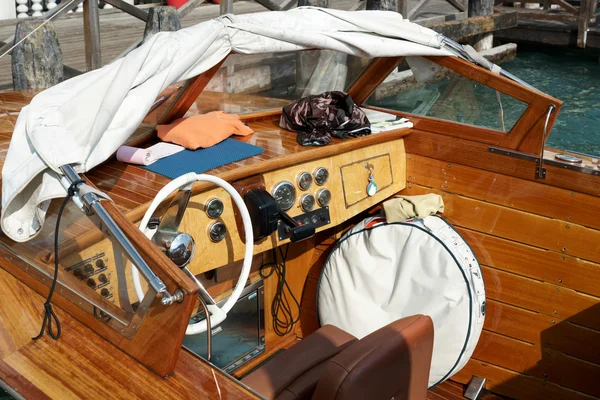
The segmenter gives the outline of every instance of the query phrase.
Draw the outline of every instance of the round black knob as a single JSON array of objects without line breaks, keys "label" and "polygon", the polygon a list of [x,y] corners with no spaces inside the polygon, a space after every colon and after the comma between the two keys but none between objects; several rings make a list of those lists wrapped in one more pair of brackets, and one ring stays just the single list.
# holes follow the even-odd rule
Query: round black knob
[{"label": "round black knob", "polygon": [[103,297],[108,297],[110,295],[110,291],[108,289],[104,288],[103,288],[100,293]]},{"label": "round black knob", "polygon": [[101,259],[97,259],[95,263],[98,268],[104,268],[105,266],[105,264],[103,260]]},{"label": "round black knob", "polygon": [[94,269],[92,265],[93,264],[86,264],[84,267],[84,272],[87,274],[93,273]]},{"label": "round black knob", "polygon": [[98,279],[100,282],[101,283],[106,283],[108,280],[107,276],[104,274],[100,274],[98,277]]},{"label": "round black knob", "polygon": [[77,268],[74,270],[74,274],[77,278],[82,279],[83,275],[83,273],[81,269],[82,268]]},{"label": "round black knob", "polygon": [[91,278],[87,280],[86,283],[89,287],[94,288],[96,285],[96,281],[92,278]]}]

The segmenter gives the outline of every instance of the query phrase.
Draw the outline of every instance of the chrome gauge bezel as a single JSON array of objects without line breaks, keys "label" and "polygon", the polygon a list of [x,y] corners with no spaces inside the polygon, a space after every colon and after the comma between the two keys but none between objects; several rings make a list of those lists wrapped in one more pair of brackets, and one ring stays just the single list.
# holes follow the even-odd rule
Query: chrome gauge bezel
[{"label": "chrome gauge bezel", "polygon": [[[287,181],[282,181],[275,185],[270,193],[274,197],[277,204],[281,210],[286,211],[290,209],[294,206],[296,199],[296,191],[295,187],[291,182]],[[285,200],[287,202],[282,205],[277,199],[277,194],[279,190],[282,190],[285,186],[289,187],[292,194],[291,198]]]},{"label": "chrome gauge bezel", "polygon": [[[300,199],[300,205],[303,211],[308,212],[314,210],[316,203],[315,197],[312,194],[309,193],[302,195]],[[307,204],[305,204],[305,200],[306,201],[310,202]]]},{"label": "chrome gauge bezel", "polygon": [[[205,211],[208,217],[212,219],[215,219],[221,216],[223,212],[224,208],[224,204],[223,203],[220,199],[216,198],[212,198],[207,201],[205,208]],[[211,213],[211,207],[215,206],[216,204],[216,211],[215,213]]]},{"label": "chrome gauge bezel", "polygon": [[[322,167],[320,167],[316,169],[313,174],[315,183],[320,186],[324,185],[328,181],[329,177],[329,172],[326,168]],[[318,176],[321,171],[325,172],[326,174],[325,179],[322,181],[319,180]]]},{"label": "chrome gauge bezel", "polygon": [[[332,195],[330,190],[326,188],[322,188],[324,189],[320,189],[317,193],[316,199],[319,206],[324,207],[328,206],[331,203]],[[329,193],[329,199],[325,202],[321,201],[321,195],[325,193]]]},{"label": "chrome gauge bezel", "polygon": [[[226,237],[227,233],[227,229],[224,223],[217,221],[210,225],[208,231],[210,240],[213,242],[217,243],[221,241]],[[215,232],[216,229],[222,227],[222,230],[223,229],[220,236],[217,236],[217,232]]]},{"label": "chrome gauge bezel", "polygon": [[[304,171],[299,174],[297,178],[297,184],[299,188],[303,191],[305,191],[309,189],[312,185],[313,181],[313,179],[312,175],[308,172]],[[308,179],[307,183],[303,184],[303,180],[306,180],[304,179]]]}]

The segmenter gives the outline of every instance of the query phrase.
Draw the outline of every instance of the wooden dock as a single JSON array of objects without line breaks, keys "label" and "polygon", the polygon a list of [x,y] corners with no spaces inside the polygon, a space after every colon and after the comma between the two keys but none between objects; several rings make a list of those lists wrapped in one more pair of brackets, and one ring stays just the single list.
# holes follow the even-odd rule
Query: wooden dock
[{"label": "wooden dock", "polygon": [[[497,0],[495,10],[499,12],[518,12],[518,26],[498,33],[495,37],[502,42],[512,42],[542,45],[575,47],[593,49],[600,49],[600,10],[598,10],[598,0],[574,0],[569,2],[561,0],[543,0],[538,3],[534,0],[525,0],[521,3],[502,3],[502,0]],[[507,5],[521,4],[521,7],[507,7]]]},{"label": "wooden dock", "polygon": [[[143,37],[145,26],[144,22],[116,9],[100,11],[100,34],[101,56],[102,65],[106,65],[118,57],[137,40]],[[84,35],[84,27],[82,13],[70,13],[53,22],[61,48],[65,65],[80,71],[86,71]],[[421,0],[408,0],[409,15],[419,10],[414,21],[426,26],[438,26],[447,21],[462,21],[467,19],[467,0],[453,0],[449,2],[445,0],[429,0],[426,4]],[[182,28],[196,24],[219,16],[219,5],[205,3],[198,7],[181,20]],[[12,74],[11,59],[9,54],[0,60],[0,89],[12,89]],[[253,12],[268,11],[264,6],[252,1],[235,1],[233,5],[233,13],[240,14]],[[459,31],[469,35],[482,29],[493,29],[494,23],[487,22],[480,24],[476,23],[460,27]],[[337,0],[329,2],[331,8],[346,10],[354,9],[358,7],[359,0]],[[16,21],[12,20],[0,21],[0,39],[14,35]],[[461,6],[462,11],[450,4],[452,2]],[[505,26],[508,18],[501,18]],[[496,16],[489,20],[495,21]],[[281,0],[275,2],[281,4]],[[512,21],[512,25],[517,23]]]},{"label": "wooden dock", "polygon": [[[517,27],[512,28],[497,32],[495,38],[502,42],[506,43],[511,42],[541,45],[568,47],[577,47],[578,29],[578,23],[573,21],[561,21],[539,20],[524,18],[519,18]],[[587,33],[587,39],[586,48],[594,50],[600,49],[600,21],[597,21],[591,24]]]}]

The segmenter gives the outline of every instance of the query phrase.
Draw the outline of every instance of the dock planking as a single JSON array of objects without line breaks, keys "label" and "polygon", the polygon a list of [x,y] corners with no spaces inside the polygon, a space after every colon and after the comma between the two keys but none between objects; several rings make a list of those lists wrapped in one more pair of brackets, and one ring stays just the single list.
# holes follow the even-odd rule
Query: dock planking
[{"label": "dock planking", "polygon": [[[106,65],[113,61],[137,40],[143,37],[145,26],[144,22],[134,17],[115,9],[100,12],[100,36],[102,65]],[[81,13],[71,13],[53,22],[63,54],[64,65],[84,72],[86,68],[85,56],[83,20]],[[457,10],[444,0],[431,0],[415,20],[418,24],[422,20],[426,25],[435,24],[452,19],[457,20],[463,18]],[[182,19],[181,26],[184,28],[219,16],[219,5],[206,3],[198,7]],[[8,55],[0,59],[0,89],[12,89],[12,78],[11,57]],[[268,10],[261,5],[252,1],[236,1],[233,5],[233,14],[243,14]],[[0,40],[14,35],[16,20],[0,21]],[[336,0],[330,2],[330,8],[345,10],[353,9],[357,4],[359,0]],[[419,0],[409,0],[409,9],[415,7]]]}]

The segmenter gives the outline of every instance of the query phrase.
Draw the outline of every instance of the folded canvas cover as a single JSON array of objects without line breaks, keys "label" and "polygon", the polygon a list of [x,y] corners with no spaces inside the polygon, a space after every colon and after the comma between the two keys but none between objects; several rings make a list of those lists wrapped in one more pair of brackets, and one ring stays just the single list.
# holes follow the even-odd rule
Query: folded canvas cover
[{"label": "folded canvas cover", "polygon": [[371,218],[364,220],[342,237],[328,258],[321,275],[317,297],[320,325],[332,324],[360,338],[398,319],[416,314],[428,315],[432,318],[435,330],[433,355],[429,381],[430,387],[438,384],[460,370],[471,356],[477,343],[483,326],[485,311],[485,291],[480,266],[469,246],[451,226],[438,216],[429,216],[422,219],[416,219],[398,223],[386,223],[384,219]]},{"label": "folded canvas cover", "polygon": [[50,199],[65,196],[66,192],[60,182],[61,166],[70,164],[79,172],[86,172],[115,153],[140,124],[158,95],[171,84],[199,75],[217,64],[233,51],[239,54],[256,54],[314,49],[325,49],[363,57],[420,56],[445,56],[453,54],[443,46],[443,37],[429,29],[410,22],[397,13],[382,11],[344,11],[305,7],[283,12],[269,12],[241,15],[228,15],[174,32],[158,33],[128,55],[101,68],[63,82],[37,95],[28,106],[23,108],[18,118],[2,172],[2,205],[1,226],[4,233],[15,241],[26,241],[38,234],[44,221]]}]

